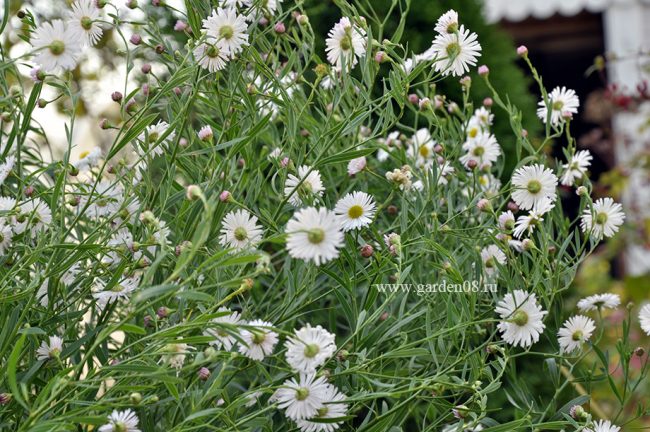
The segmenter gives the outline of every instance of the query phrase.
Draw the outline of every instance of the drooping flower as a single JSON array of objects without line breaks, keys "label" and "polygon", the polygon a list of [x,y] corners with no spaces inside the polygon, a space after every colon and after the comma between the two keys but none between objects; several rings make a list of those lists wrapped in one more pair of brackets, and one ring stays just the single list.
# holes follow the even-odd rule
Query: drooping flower
[{"label": "drooping flower", "polygon": [[583,343],[589,340],[595,329],[595,324],[593,320],[583,315],[575,315],[577,316],[570,317],[563,325],[558,332],[558,341],[561,353],[571,353],[581,348]]},{"label": "drooping flower", "polygon": [[102,426],[97,430],[100,432],[142,432],[138,428],[139,419],[135,413],[130,409],[122,411],[114,410],[108,417],[109,423]]},{"label": "drooping flower", "polygon": [[617,308],[620,304],[620,296],[616,294],[606,293],[602,294],[597,294],[589,296],[580,300],[577,305],[580,311],[585,312],[592,311],[598,309],[613,309]]},{"label": "drooping flower", "polygon": [[458,14],[455,10],[451,9],[439,17],[436,24],[434,28],[435,31],[442,34],[453,33],[458,30],[459,22]]},{"label": "drooping flower", "polygon": [[140,282],[140,278],[136,276],[137,277],[125,277],[121,279],[113,285],[107,288],[108,283],[100,279],[97,280],[97,284],[92,295],[97,301],[97,306],[102,309],[109,304],[122,299],[128,299],[132,293],[136,290]]},{"label": "drooping flower", "polygon": [[548,94],[548,107],[544,100],[541,100],[538,105],[537,116],[545,123],[547,122],[549,115],[549,107],[550,109],[550,119],[551,125],[556,126],[564,122],[564,113],[577,114],[579,105],[579,99],[574,90],[563,87],[557,87]]},{"label": "drooping flower", "polygon": [[611,197],[597,199],[593,204],[592,209],[585,209],[581,221],[581,227],[583,232],[590,233],[593,238],[600,239],[604,236],[607,237],[613,237],[618,231],[620,226],[623,224],[625,217],[621,204],[615,203]]},{"label": "drooping flower", "polygon": [[557,197],[556,188],[558,181],[557,177],[553,174],[552,170],[541,165],[537,164],[536,165],[524,166],[517,169],[514,173],[512,179],[512,185],[515,190],[511,193],[513,199],[521,209],[529,210],[540,205],[540,203],[547,200],[551,202],[555,201]]},{"label": "drooping flower", "polygon": [[314,372],[317,367],[325,363],[333,354],[336,350],[335,335],[323,329],[320,325],[313,327],[308,324],[295,332],[295,336],[288,338],[285,345],[286,349],[286,359],[290,366],[297,372],[308,373]]},{"label": "drooping flower", "polygon": [[217,43],[203,42],[196,47],[193,52],[194,58],[201,67],[212,73],[224,69],[229,59],[227,52],[218,47]]},{"label": "drooping flower", "polygon": [[348,194],[339,200],[336,205],[334,211],[342,223],[342,228],[345,232],[362,228],[370,225],[374,216],[376,206],[373,197],[363,192],[356,191]]},{"label": "drooping flower", "polygon": [[49,342],[43,341],[39,347],[36,352],[37,356],[37,360],[46,360],[58,357],[63,349],[63,340],[58,336],[49,336]]},{"label": "drooping flower", "polygon": [[339,248],[343,245],[344,235],[341,229],[339,218],[332,212],[324,208],[318,209],[311,207],[297,211],[287,225],[286,229],[287,235],[287,249],[292,257],[314,262],[317,266],[339,257]]},{"label": "drooping flower", "polygon": [[576,180],[581,179],[586,173],[586,171],[590,165],[593,158],[588,150],[583,150],[574,154],[569,162],[569,163],[563,165],[564,172],[561,177],[561,184],[565,186],[573,186]]},{"label": "drooping flower", "polygon": [[278,341],[278,334],[272,330],[273,324],[262,320],[253,320],[247,324],[250,328],[242,328],[240,335],[244,343],[239,345],[239,352],[249,358],[260,361],[265,357],[272,354],[274,348]]},{"label": "drooping flower", "polygon": [[349,70],[357,64],[359,58],[365,55],[366,51],[366,31],[357,25],[352,24],[351,20],[347,17],[343,17],[330,31],[326,40],[326,49],[328,61],[338,69],[343,69],[344,63]]},{"label": "drooping flower", "polygon": [[502,338],[509,344],[526,348],[537,342],[545,327],[543,319],[547,312],[543,310],[537,303],[536,297],[534,293],[529,293],[523,290],[516,290],[511,293],[506,294],[503,299],[499,302],[495,310],[500,316],[502,320],[498,325],[498,329],[502,334]]},{"label": "drooping flower", "polygon": [[478,58],[481,54],[481,46],[477,40],[478,36],[461,25],[457,32],[453,33],[442,33],[437,35],[432,44],[432,53],[435,59],[433,66],[436,71],[446,75],[460,76],[468,72],[470,66],[475,66]]},{"label": "drooping flower", "polygon": [[55,72],[71,70],[75,68],[81,55],[81,44],[83,39],[78,36],[76,31],[66,26],[62,20],[55,20],[50,23],[46,22],[42,24],[33,32],[31,40],[32,45],[35,49],[35,55],[34,62],[40,65],[45,72]]},{"label": "drooping flower", "polygon": [[225,247],[233,248],[235,252],[255,247],[262,240],[262,228],[257,224],[258,218],[247,211],[242,209],[238,209],[227,214],[224,218],[222,222],[221,236],[219,242]]}]

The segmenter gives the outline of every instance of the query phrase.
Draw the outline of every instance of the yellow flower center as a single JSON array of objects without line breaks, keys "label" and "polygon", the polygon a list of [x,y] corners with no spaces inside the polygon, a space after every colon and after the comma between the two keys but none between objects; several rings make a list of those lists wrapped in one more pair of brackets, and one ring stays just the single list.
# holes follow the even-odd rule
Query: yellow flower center
[{"label": "yellow flower center", "polygon": [[349,208],[348,212],[348,216],[352,219],[357,219],[363,215],[363,208],[359,205],[354,205]]}]

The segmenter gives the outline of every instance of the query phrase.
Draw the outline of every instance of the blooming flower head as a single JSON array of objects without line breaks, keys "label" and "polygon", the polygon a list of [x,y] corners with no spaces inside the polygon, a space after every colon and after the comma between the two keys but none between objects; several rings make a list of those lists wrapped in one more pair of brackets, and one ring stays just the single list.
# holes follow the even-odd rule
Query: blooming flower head
[{"label": "blooming flower head", "polygon": [[256,216],[252,215],[246,210],[241,209],[228,213],[224,218],[222,224],[221,234],[219,242],[225,247],[233,248],[236,252],[253,247],[261,241],[262,237],[262,228],[257,223],[258,220]]},{"label": "blooming flower head", "polygon": [[98,280],[95,290],[92,295],[97,301],[97,305],[101,310],[107,305],[116,301],[129,298],[132,292],[136,290],[140,282],[140,277],[125,277],[121,279],[110,288],[107,283],[102,280]]},{"label": "blooming flower head", "polygon": [[66,26],[62,20],[55,20],[50,23],[47,22],[40,25],[32,34],[31,43],[35,50],[35,63],[39,64],[45,72],[51,72],[56,73],[60,71],[67,71],[75,68],[81,55],[81,44],[83,39],[78,36],[76,31]]},{"label": "blooming flower head", "polygon": [[222,306],[217,312],[226,314],[210,320],[213,324],[217,324],[216,328],[210,328],[205,330],[204,334],[216,338],[209,344],[216,346],[218,350],[223,348],[226,351],[230,351],[237,342],[237,340],[234,335],[240,334],[237,328],[234,330],[226,328],[226,326],[237,327],[240,322],[240,315],[237,311],[232,311]]},{"label": "blooming flower head", "polygon": [[60,337],[56,336],[49,336],[49,342],[43,341],[40,346],[37,350],[37,360],[46,360],[58,357],[63,349],[63,341]]},{"label": "blooming flower head", "polygon": [[483,248],[481,252],[481,256],[484,266],[485,270],[488,275],[494,274],[497,269],[497,263],[503,265],[507,262],[506,256],[502,250],[498,246],[494,245],[490,245],[490,246]]},{"label": "blooming flower head", "polygon": [[642,329],[646,334],[650,336],[650,304],[646,304],[646,305],[642,307],[639,313],[639,317],[640,325]]},{"label": "blooming flower head", "polygon": [[2,185],[15,165],[16,157],[10,154],[2,164],[0,164],[0,185]]},{"label": "blooming flower head", "polygon": [[136,150],[141,157],[149,151],[153,157],[163,154],[168,148],[170,144],[174,141],[175,135],[175,131],[168,132],[170,125],[164,121],[160,120],[156,125],[152,125],[147,127],[144,132],[140,134],[138,138],[143,145],[143,147],[136,146]]},{"label": "blooming flower head", "polygon": [[620,297],[616,294],[607,293],[603,294],[598,294],[587,297],[580,300],[577,305],[580,311],[585,312],[592,311],[598,309],[613,309],[617,308],[620,304]]},{"label": "blooming flower head", "polygon": [[439,17],[434,29],[437,33],[445,34],[457,32],[459,24],[458,14],[455,10],[451,9]]},{"label": "blooming flower head", "polygon": [[324,407],[317,409],[317,415],[309,419],[304,419],[296,420],[296,423],[302,432],[332,432],[338,429],[343,420],[336,422],[329,421],[327,422],[318,422],[310,420],[328,420],[345,417],[347,413],[348,405],[344,403],[345,397],[334,385],[328,385],[323,393]]},{"label": "blooming flower head", "polygon": [[594,239],[601,239],[603,236],[608,237],[613,237],[618,231],[620,226],[623,224],[625,217],[621,204],[615,203],[611,197],[597,199],[593,204],[592,209],[586,209],[583,214],[581,222],[581,227],[583,232],[590,233]]},{"label": "blooming flower head", "polygon": [[563,326],[558,332],[558,340],[561,353],[571,353],[581,348],[583,343],[589,340],[595,329],[595,324],[593,320],[583,315],[578,315],[570,318],[565,322]]},{"label": "blooming flower head", "polygon": [[203,29],[206,31],[208,42],[212,43],[231,58],[243,50],[244,46],[249,45],[246,20],[244,16],[238,15],[235,9],[231,8],[217,8],[217,10],[213,10],[211,15],[207,18],[203,20]]},{"label": "blooming flower head", "polygon": [[588,150],[583,150],[574,154],[569,162],[569,163],[563,165],[564,172],[561,178],[561,184],[565,186],[572,186],[576,180],[581,179],[586,173],[586,171],[590,165],[593,158]]},{"label": "blooming flower head", "polygon": [[329,386],[324,377],[317,377],[312,373],[310,374],[300,374],[299,380],[293,378],[284,382],[283,386],[276,391],[274,397],[281,409],[285,409],[285,415],[292,420],[310,419],[318,415],[318,410],[324,407],[327,400]]},{"label": "blooming flower head", "polygon": [[260,361],[265,357],[272,354],[274,348],[278,341],[278,334],[272,330],[273,324],[262,320],[254,320],[248,323],[249,328],[243,328],[240,333],[242,339],[244,343],[239,345],[239,352],[249,358]]},{"label": "blooming flower head", "polygon": [[50,208],[44,201],[39,198],[35,198],[20,204],[20,214],[16,216],[16,224],[13,228],[14,232],[17,234],[24,232],[29,228],[32,234],[36,234],[41,232],[47,230],[52,220],[52,213]]},{"label": "blooming flower head", "polygon": [[338,69],[343,69],[344,63],[349,70],[356,65],[359,58],[365,55],[366,51],[366,34],[365,30],[358,26],[352,24],[351,20],[347,17],[343,17],[330,31],[326,40],[326,49],[328,61]]},{"label": "blooming flower head", "polygon": [[502,320],[498,325],[498,329],[502,333],[502,337],[507,343],[524,348],[529,347],[538,341],[540,335],[543,331],[545,326],[542,320],[547,313],[537,304],[537,300],[534,293],[529,293],[523,290],[516,290],[511,293],[506,294],[503,299],[499,302],[495,310],[500,316]]},{"label": "blooming flower head", "polygon": [[84,45],[93,46],[97,44],[101,38],[103,31],[100,22],[101,10],[94,4],[93,0],[77,0],[71,5],[72,10],[67,21],[68,28],[75,32],[83,41]]},{"label": "blooming flower head", "polygon": [[303,165],[298,168],[298,175],[289,174],[285,184],[284,193],[288,198],[290,203],[296,207],[300,207],[306,202],[310,202],[313,198],[321,196],[325,190],[321,179],[320,172],[307,165]]},{"label": "blooming flower head", "polygon": [[544,100],[541,100],[538,105],[537,116],[545,123],[547,122],[549,115],[549,107],[550,109],[550,121],[553,126],[557,126],[563,122],[565,113],[577,114],[579,105],[579,99],[574,90],[563,87],[557,87],[548,94],[548,107]]},{"label": "blooming flower head", "polygon": [[513,229],[515,225],[515,217],[512,211],[508,210],[499,215],[498,220],[499,224],[499,228],[504,231],[509,231]]},{"label": "blooming flower head", "polygon": [[406,153],[415,160],[417,166],[422,167],[429,165],[432,161],[435,155],[434,148],[436,143],[427,128],[421,128],[411,137],[411,144]]},{"label": "blooming flower head", "polygon": [[376,205],[372,197],[364,192],[357,191],[348,194],[338,201],[334,210],[335,214],[339,217],[342,224],[342,229],[347,232],[356,229],[362,228],[370,225],[376,209]]},{"label": "blooming flower head", "polygon": [[513,199],[521,209],[529,210],[545,201],[553,202],[557,199],[556,188],[558,180],[551,170],[542,165],[536,164],[537,165],[524,166],[517,169],[514,173],[512,179],[512,185],[514,189],[512,196]]},{"label": "blooming flower head", "polygon": [[139,419],[135,413],[130,409],[122,411],[114,410],[108,417],[109,423],[102,426],[97,430],[100,432],[141,432],[138,428]]},{"label": "blooming flower head", "polygon": [[433,42],[432,51],[435,58],[433,66],[436,71],[446,75],[460,76],[468,72],[470,66],[475,66],[482,49],[477,40],[477,35],[461,25],[458,31],[454,33],[442,33],[437,35]]},{"label": "blooming flower head", "polygon": [[202,68],[207,70],[211,73],[224,69],[229,59],[227,52],[219,47],[216,43],[204,42],[196,47],[193,52],[194,57],[197,62]]},{"label": "blooming flower head", "polygon": [[102,156],[101,148],[95,147],[89,151],[85,151],[80,154],[78,159],[71,164],[80,171],[84,171],[89,169],[97,165],[99,161]]},{"label": "blooming flower head", "polygon": [[514,226],[513,234],[515,237],[520,238],[525,234],[531,234],[537,226],[539,226],[543,220],[543,215],[552,209],[554,205],[549,200],[545,200],[537,207],[530,211],[528,215],[523,215],[518,218]]},{"label": "blooming flower head", "polygon": [[621,428],[613,424],[608,420],[601,420],[594,423],[592,428],[584,428],[585,432],[620,432]]},{"label": "blooming flower head", "polygon": [[305,373],[314,372],[317,367],[325,363],[333,354],[336,350],[335,335],[327,331],[320,326],[312,327],[308,324],[295,332],[295,336],[288,338],[286,344],[286,358],[288,363],[295,371]]},{"label": "blooming flower head", "polygon": [[478,167],[489,167],[495,162],[501,153],[501,149],[495,138],[492,134],[484,132],[479,132],[475,138],[467,140],[462,146],[466,153],[459,160],[467,167],[471,161],[475,162]]},{"label": "blooming flower head", "polygon": [[340,225],[340,220],[335,213],[323,208],[318,209],[311,207],[297,211],[287,225],[286,229],[287,235],[287,249],[292,257],[314,262],[317,266],[337,258],[339,254],[339,249],[343,244],[344,236]]},{"label": "blooming flower head", "polygon": [[5,221],[0,217],[0,257],[4,256],[11,246],[12,242],[13,232],[12,228],[8,225],[6,225]]}]

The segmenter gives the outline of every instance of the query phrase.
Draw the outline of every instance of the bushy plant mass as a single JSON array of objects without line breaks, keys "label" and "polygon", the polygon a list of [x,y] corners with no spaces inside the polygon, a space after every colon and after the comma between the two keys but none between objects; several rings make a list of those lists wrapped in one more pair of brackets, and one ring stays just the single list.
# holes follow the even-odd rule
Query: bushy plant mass
[{"label": "bushy plant mass", "polygon": [[[490,86],[490,70],[481,64],[482,38],[463,24],[462,12],[449,11],[430,24],[431,48],[415,54],[400,45],[409,1],[394,0],[387,16],[374,14],[371,0],[337,1],[339,20],[327,34],[315,34],[299,0],[186,0],[171,38],[159,27],[154,10],[169,7],[161,0],[144,5],[135,1],[77,0],[70,5],[55,1],[60,17],[47,20],[21,9],[23,51],[2,52],[2,110],[0,162],[0,429],[10,431],[372,431],[555,430],[612,431],[644,414],[644,407],[624,409],[645,388],[646,366],[632,375],[629,362],[645,354],[628,340],[631,326],[650,333],[650,307],[625,315],[615,356],[598,348],[604,315],[621,306],[617,295],[604,292],[581,300],[577,311],[562,304],[579,265],[605,237],[614,237],[625,218],[621,207],[610,198],[590,199],[589,152],[577,152],[569,128],[580,102],[572,89],[560,88],[547,92],[530,62],[542,96],[537,113],[545,143],[566,136],[565,160],[551,161],[528,139],[519,110]],[[126,80],[108,94],[119,107],[120,121],[104,119],[93,133],[113,140],[111,145],[73,157],[79,88],[71,73],[95,51],[112,49],[101,42],[109,30],[121,49],[103,54],[123,58]],[[48,159],[41,147],[48,133],[32,117],[36,109],[64,100],[68,144],[63,158]],[[513,175],[502,182],[505,154],[490,128],[496,116],[508,119],[516,164]],[[580,195],[580,213],[574,221],[564,214],[556,189],[560,182]],[[595,384],[609,385],[619,406],[603,409],[589,394]],[[524,362],[546,376],[543,389],[532,389],[517,368]],[[472,103],[471,69],[492,93],[479,107]],[[437,91],[439,81],[461,90],[454,100]],[[400,23],[389,35],[382,31],[388,15]],[[7,1],[1,29],[9,31]],[[43,97],[46,88],[58,94],[53,101]],[[610,377],[611,370],[621,371],[622,380]],[[528,60],[525,46],[517,54]]]}]

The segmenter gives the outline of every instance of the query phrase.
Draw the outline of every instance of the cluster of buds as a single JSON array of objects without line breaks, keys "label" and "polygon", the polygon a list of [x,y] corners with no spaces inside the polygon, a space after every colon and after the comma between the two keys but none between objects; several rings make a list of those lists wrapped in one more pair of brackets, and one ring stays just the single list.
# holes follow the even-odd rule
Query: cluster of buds
[{"label": "cluster of buds", "polygon": [[399,169],[395,169],[386,173],[386,179],[399,186],[401,190],[409,190],[412,185],[412,174],[410,166],[406,165]]},{"label": "cluster of buds", "polygon": [[389,251],[392,255],[396,255],[400,252],[401,246],[401,238],[399,234],[395,233],[391,233],[384,236],[384,240],[387,247],[388,247]]}]

